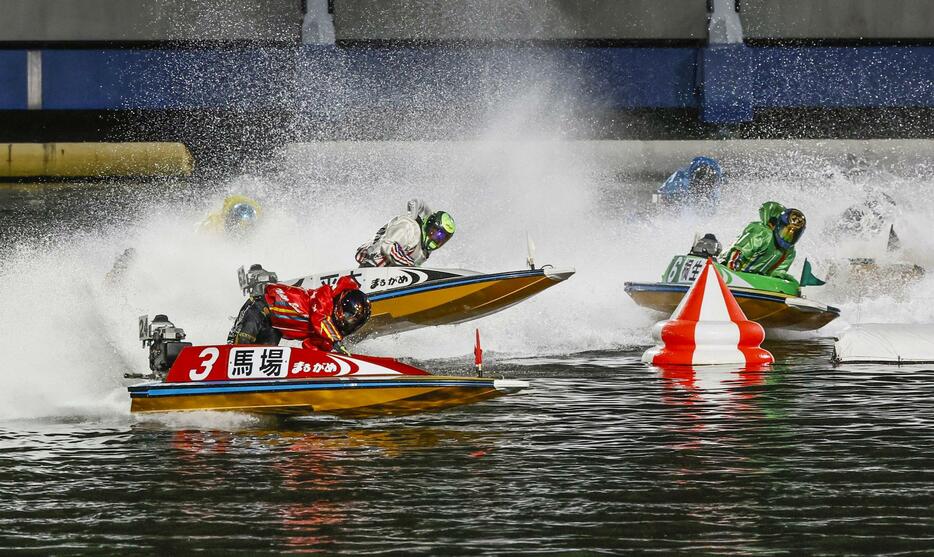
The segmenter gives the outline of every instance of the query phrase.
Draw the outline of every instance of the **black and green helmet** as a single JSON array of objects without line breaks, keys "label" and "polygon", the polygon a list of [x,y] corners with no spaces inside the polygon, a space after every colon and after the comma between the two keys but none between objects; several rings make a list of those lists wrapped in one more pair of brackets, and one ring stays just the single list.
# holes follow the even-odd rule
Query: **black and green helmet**
[{"label": "black and green helmet", "polygon": [[428,251],[436,250],[446,243],[453,235],[455,231],[455,224],[453,219],[449,213],[443,211],[439,211],[430,215],[423,225],[423,231],[424,245]]}]

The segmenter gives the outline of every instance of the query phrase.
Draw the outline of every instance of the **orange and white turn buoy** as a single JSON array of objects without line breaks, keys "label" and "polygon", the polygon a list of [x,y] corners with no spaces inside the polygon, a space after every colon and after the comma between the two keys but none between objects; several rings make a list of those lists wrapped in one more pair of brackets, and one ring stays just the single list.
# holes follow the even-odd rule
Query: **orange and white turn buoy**
[{"label": "orange and white turn buoy", "polygon": [[760,365],[774,363],[774,357],[759,346],[764,339],[764,329],[757,323],[748,320],[716,269],[712,260],[708,258],[707,263],[672,315],[671,319],[656,324],[652,334],[659,344],[644,353],[642,361],[655,365],[690,365],[727,364]]}]

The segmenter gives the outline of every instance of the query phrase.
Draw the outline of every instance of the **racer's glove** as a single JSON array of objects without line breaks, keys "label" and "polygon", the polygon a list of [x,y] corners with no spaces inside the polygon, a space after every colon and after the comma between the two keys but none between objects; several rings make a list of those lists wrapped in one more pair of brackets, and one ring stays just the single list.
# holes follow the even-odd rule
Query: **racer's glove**
[{"label": "racer's glove", "polygon": [[339,352],[347,356],[351,356],[351,354],[347,348],[343,346],[343,344],[339,341],[335,341],[332,345],[332,351]]},{"label": "racer's glove", "polygon": [[355,258],[360,267],[382,267],[386,265],[386,258],[380,255],[373,256],[369,253],[367,246],[363,246],[355,253]]}]

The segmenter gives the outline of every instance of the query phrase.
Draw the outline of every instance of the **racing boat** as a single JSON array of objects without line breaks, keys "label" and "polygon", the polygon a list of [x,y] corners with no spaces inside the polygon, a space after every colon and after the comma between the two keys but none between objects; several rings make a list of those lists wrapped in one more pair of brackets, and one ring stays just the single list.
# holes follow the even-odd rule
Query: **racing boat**
[{"label": "racing boat", "polygon": [[140,338],[150,346],[150,366],[156,376],[165,378],[129,386],[132,413],[186,411],[235,411],[260,414],[291,416],[325,413],[351,417],[402,415],[443,409],[517,392],[529,385],[523,381],[477,377],[437,376],[393,359],[358,355],[347,356],[301,348],[281,346],[227,345],[194,346],[184,341],[184,331],[176,327],[163,316],[157,316],[152,325],[140,318]]},{"label": "racing boat", "polygon": [[[757,322],[767,329],[785,329],[802,331],[817,330],[838,317],[841,313],[838,308],[804,298],[797,283],[766,276],[730,270],[722,265],[715,265],[748,319]],[[703,268],[707,258],[693,255],[680,255],[674,257],[662,276],[662,281],[654,283],[625,282],[624,289],[638,305],[668,314],[672,313]]]},{"label": "racing boat", "polygon": [[457,269],[430,269],[410,267],[387,267],[361,268],[307,276],[282,282],[296,286],[315,288],[325,284],[334,284],[340,276],[350,275],[357,279],[372,304],[372,314],[366,325],[355,335],[356,339],[385,334],[402,332],[428,326],[443,325],[465,322],[499,312],[567,279],[575,273],[574,269],[557,269],[546,266],[541,268],[489,274]]}]

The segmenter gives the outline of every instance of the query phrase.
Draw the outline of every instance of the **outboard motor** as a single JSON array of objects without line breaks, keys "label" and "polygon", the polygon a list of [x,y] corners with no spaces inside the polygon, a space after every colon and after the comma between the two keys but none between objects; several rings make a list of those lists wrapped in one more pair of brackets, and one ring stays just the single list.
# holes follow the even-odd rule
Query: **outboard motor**
[{"label": "outboard motor", "polygon": [[715,258],[722,252],[722,246],[713,233],[707,233],[702,238],[696,239],[690,251],[690,255]]},{"label": "outboard motor", "polygon": [[157,314],[150,324],[147,314],[139,317],[139,337],[142,342],[143,347],[149,346],[149,361],[152,372],[159,376],[165,376],[180,353],[186,347],[192,346],[192,342],[184,342],[186,335],[183,329],[174,326],[164,314]]},{"label": "outboard motor", "polygon": [[248,272],[241,266],[238,270],[238,281],[243,294],[247,296],[263,296],[266,284],[278,282],[278,278],[276,273],[266,270],[259,264],[252,264]]}]

